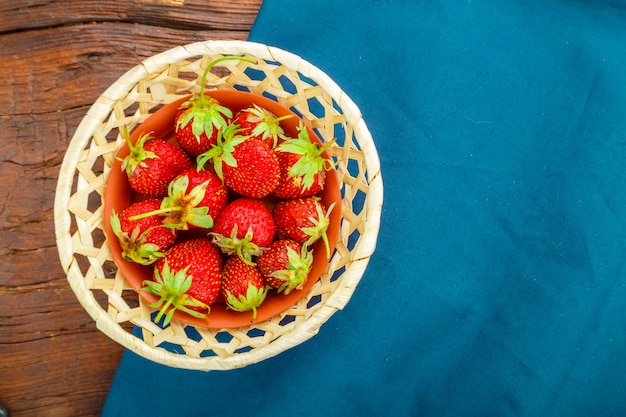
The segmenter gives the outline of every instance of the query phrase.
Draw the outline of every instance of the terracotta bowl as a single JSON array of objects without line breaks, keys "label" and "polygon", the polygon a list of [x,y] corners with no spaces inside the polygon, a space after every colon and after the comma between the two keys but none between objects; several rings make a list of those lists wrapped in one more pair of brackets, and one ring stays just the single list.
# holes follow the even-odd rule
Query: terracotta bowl
[{"label": "terracotta bowl", "polygon": [[[128,154],[128,148],[125,144],[118,153],[118,159],[113,165],[106,185],[104,205],[104,219],[106,236],[114,259],[122,274],[130,284],[146,302],[151,303],[157,300],[156,296],[141,290],[143,281],[152,278],[153,267],[136,264],[123,259],[119,242],[111,228],[110,218],[113,211],[118,213],[140,198],[131,189],[125,173],[121,169],[120,159]],[[314,247],[312,268],[309,277],[302,290],[294,290],[287,295],[279,294],[274,290],[270,291],[265,301],[257,310],[257,317],[254,323],[262,322],[286,310],[296,303],[315,283],[326,268],[328,263],[323,242],[319,241]],[[213,90],[205,92],[236,113],[239,110],[256,104],[269,110],[279,117],[289,114],[295,116],[282,121],[281,125],[288,136],[296,136],[300,118],[288,109],[273,100],[255,94],[233,90]],[[252,323],[252,312],[237,312],[227,308],[221,296],[211,307],[208,317],[204,319],[195,318],[178,310],[173,316],[178,320],[195,326],[213,328],[233,328],[247,326]],[[143,132],[175,142],[173,129],[175,115],[178,108],[188,97],[184,97],[161,108],[147,119],[132,132],[130,140],[134,143]],[[327,233],[332,256],[338,238],[341,219],[341,196],[339,183],[335,170],[326,172],[325,187],[321,194],[321,201],[327,209],[334,202],[335,206],[330,215],[330,223]],[[311,128],[307,126],[309,137],[322,143]]]}]

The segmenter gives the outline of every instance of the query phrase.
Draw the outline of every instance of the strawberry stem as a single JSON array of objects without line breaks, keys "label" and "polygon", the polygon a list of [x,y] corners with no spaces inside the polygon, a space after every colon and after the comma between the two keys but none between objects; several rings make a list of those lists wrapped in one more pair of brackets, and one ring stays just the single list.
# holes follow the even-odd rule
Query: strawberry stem
[{"label": "strawberry stem", "polygon": [[200,99],[201,104],[201,108],[204,108],[205,99],[204,98],[204,93],[206,84],[206,80],[209,72],[219,63],[223,61],[232,60],[239,60],[251,63],[257,63],[257,61],[253,59],[244,57],[236,56],[223,56],[212,61],[207,67],[204,72],[201,80]]},{"label": "strawberry stem", "polygon": [[126,143],[128,147],[131,154],[135,153],[133,152],[135,148],[131,141],[130,142],[130,137],[128,129],[126,125],[125,126],[124,124],[122,133]]},{"label": "strawberry stem", "polygon": [[285,120],[286,120],[293,117],[293,115],[289,114],[282,116],[274,119],[273,121],[275,122],[279,122]]},{"label": "strawberry stem", "polygon": [[[155,318],[155,321],[158,323],[161,319],[163,315],[169,308],[173,302],[173,298],[168,298],[165,302],[165,304],[159,307],[159,312]],[[168,324],[170,322],[171,318],[168,313],[166,320],[164,324]],[[175,310],[170,310],[173,311]]]},{"label": "strawberry stem", "polygon": [[324,152],[330,148],[336,141],[336,138],[334,138],[328,142],[321,147],[319,151],[320,153],[320,154]]},{"label": "strawberry stem", "polygon": [[[329,260],[330,258],[330,248],[328,238],[326,231],[330,224],[330,215],[335,205],[334,201],[328,208],[325,216],[323,216],[323,222],[320,218],[320,221],[326,226],[323,226],[323,230],[321,234],[321,237],[324,243],[326,251],[326,256]],[[321,211],[318,211],[319,214],[321,214]]]},{"label": "strawberry stem", "polygon": [[322,237],[323,241],[325,245],[326,250],[327,258],[330,258],[330,251],[328,238],[326,234],[325,233]]},{"label": "strawberry stem", "polygon": [[171,207],[162,208],[148,212],[143,213],[132,216],[128,218],[131,222],[132,221],[138,220],[150,217],[154,215],[159,215],[168,214],[174,212],[182,211],[185,208],[181,206],[169,206]]}]

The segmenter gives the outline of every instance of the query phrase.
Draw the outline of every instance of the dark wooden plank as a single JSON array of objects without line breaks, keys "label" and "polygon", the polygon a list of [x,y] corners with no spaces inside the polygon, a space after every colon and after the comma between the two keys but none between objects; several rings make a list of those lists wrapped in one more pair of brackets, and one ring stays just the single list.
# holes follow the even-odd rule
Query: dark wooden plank
[{"label": "dark wooden plank", "polygon": [[98,416],[124,348],[96,329],[93,321],[80,305],[70,288],[59,262],[54,233],[53,205],[58,172],[69,142],[80,121],[94,100],[121,75],[147,57],[181,44],[210,39],[246,39],[260,5],[260,0],[209,2],[202,0],[130,0],[125,2],[84,0],[47,1],[39,0],[16,1],[0,0],[0,161],[0,403],[8,406],[15,417]]},{"label": "dark wooden plank", "polygon": [[122,2],[114,0],[107,1],[93,0],[65,0],[61,1],[39,0],[24,0],[18,1],[2,0],[0,4],[0,33],[92,22],[104,22],[108,21],[128,23],[135,23],[172,28],[212,30],[245,30],[251,26],[259,9],[260,0],[225,0],[217,1],[195,0],[126,0]]},{"label": "dark wooden plank", "polygon": [[[14,416],[98,416],[114,374],[121,352],[117,344],[88,324],[80,332],[56,331],[48,334],[36,333],[30,341],[0,344],[0,354],[3,358],[0,362],[0,370],[3,376],[0,380],[0,393]],[[81,312],[69,310],[70,313],[82,314]]]},{"label": "dark wooden plank", "polygon": [[89,105],[111,84],[124,73],[148,57],[179,45],[211,39],[246,39],[247,31],[189,31],[160,27],[112,22],[63,26],[30,32],[16,32],[2,36],[4,46],[2,53],[3,59],[0,63],[0,80],[4,82],[0,93],[0,115],[28,115],[35,113],[53,112]]}]

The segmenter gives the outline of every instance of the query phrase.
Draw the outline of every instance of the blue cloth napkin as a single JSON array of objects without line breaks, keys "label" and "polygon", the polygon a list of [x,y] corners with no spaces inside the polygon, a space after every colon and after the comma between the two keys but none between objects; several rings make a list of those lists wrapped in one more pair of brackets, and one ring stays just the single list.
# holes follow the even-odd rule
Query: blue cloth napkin
[{"label": "blue cloth napkin", "polygon": [[625,416],[626,406],[626,1],[511,0],[419,1],[379,0],[310,0],[296,5],[290,0],[265,0],[249,39],[292,51],[327,72],[360,107],[379,151],[385,188],[385,201],[378,247],[348,307],[334,315],[314,338],[274,358],[235,371],[206,373],[166,368],[126,352],[120,364],[102,416],[225,416],[229,415],[290,416]]}]

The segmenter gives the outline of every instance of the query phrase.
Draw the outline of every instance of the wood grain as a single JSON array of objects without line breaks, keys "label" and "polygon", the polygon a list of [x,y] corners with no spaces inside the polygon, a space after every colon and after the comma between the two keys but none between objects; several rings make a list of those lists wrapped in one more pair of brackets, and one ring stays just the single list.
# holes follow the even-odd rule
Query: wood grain
[{"label": "wood grain", "polygon": [[3,1],[0,5],[0,14],[3,18],[0,22],[0,33],[12,32],[93,22],[141,23],[156,27],[209,30],[228,30],[244,32],[249,29],[259,9],[260,1],[247,0],[126,0],[122,2],[115,0],[108,1],[92,0],[65,0],[61,1],[41,0],[23,0],[19,1]]},{"label": "wood grain", "polygon": [[54,233],[53,206],[58,172],[70,139],[88,108],[105,89],[124,73],[145,58],[178,45],[209,39],[246,39],[262,0],[213,1],[199,0],[146,0],[116,1],[74,0],[54,1],[34,0],[16,1],[0,0],[0,186],[0,402],[9,408],[14,416],[58,417],[98,416],[105,399],[121,355],[123,348],[99,332],[70,289],[58,259]]}]

